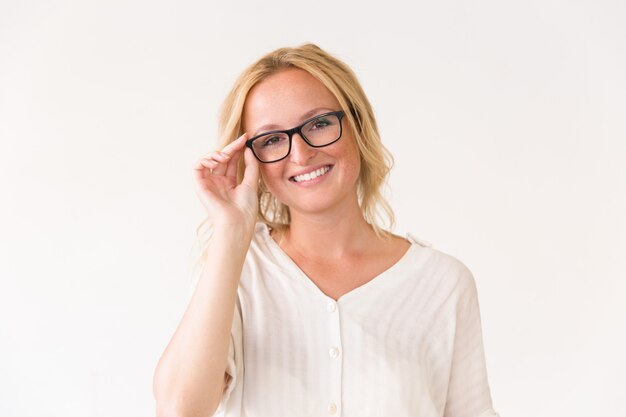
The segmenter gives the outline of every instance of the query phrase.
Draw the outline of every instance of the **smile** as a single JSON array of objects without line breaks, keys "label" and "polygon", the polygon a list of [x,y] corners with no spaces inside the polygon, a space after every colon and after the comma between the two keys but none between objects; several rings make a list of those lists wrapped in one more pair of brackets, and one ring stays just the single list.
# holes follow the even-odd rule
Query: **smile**
[{"label": "smile", "polygon": [[314,179],[324,175],[330,170],[332,166],[328,165],[308,173],[298,175],[290,178],[291,181],[298,182],[303,182],[310,181]]}]

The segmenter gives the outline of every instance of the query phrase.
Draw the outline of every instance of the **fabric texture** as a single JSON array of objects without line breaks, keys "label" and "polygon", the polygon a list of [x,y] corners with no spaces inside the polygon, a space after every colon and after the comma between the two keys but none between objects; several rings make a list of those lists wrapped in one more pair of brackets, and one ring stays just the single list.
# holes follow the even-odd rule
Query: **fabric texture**
[{"label": "fabric texture", "polygon": [[226,371],[231,377],[214,416],[225,417],[337,416],[348,417],[386,416],[403,417],[499,417],[493,409],[487,376],[477,291],[473,275],[463,263],[407,233],[411,246],[399,261],[367,283],[334,300],[319,289],[271,238],[268,226],[259,221],[246,258],[238,290]]}]

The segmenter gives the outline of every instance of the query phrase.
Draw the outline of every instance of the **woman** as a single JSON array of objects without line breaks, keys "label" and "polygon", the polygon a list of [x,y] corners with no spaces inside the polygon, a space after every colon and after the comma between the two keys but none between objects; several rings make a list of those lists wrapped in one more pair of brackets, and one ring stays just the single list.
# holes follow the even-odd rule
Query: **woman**
[{"label": "woman", "polygon": [[297,48],[282,48],[267,55],[243,72],[225,102],[220,127],[223,147],[202,157],[195,168],[196,192],[210,215],[211,235],[204,250],[202,271],[187,309],[156,370],[154,384],[158,416],[357,416],[494,417],[485,366],[476,287],[470,271],[459,261],[407,235],[408,239],[392,234],[380,225],[381,212],[393,223],[393,214],[379,192],[392,163],[380,141],[372,109],[354,74],[345,64],[310,43]]}]

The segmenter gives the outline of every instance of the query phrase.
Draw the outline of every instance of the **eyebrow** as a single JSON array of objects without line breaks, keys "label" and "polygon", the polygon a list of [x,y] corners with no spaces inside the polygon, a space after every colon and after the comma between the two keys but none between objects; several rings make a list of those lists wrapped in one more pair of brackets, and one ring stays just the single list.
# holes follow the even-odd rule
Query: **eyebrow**
[{"label": "eyebrow", "polygon": [[[322,110],[325,113],[334,111],[333,109],[326,107],[319,107],[312,109],[301,115],[300,122],[302,122],[318,114],[322,114]],[[261,133],[273,130],[282,130],[279,125],[275,124],[266,124],[259,127],[252,136],[256,136]]]}]

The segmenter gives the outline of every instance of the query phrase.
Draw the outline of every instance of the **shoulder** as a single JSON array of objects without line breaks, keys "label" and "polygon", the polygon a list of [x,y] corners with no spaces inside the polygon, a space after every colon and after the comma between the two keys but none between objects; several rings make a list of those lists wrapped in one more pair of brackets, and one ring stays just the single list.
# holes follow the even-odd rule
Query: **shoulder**
[{"label": "shoulder", "polygon": [[277,252],[277,246],[270,234],[270,228],[265,222],[258,221],[255,225],[254,231],[248,252],[246,257],[247,261],[252,261],[273,264],[279,264],[281,259],[281,258]]},{"label": "shoulder", "polygon": [[433,244],[410,233],[406,233],[407,239],[423,253],[426,259],[422,268],[422,272],[455,292],[461,293],[472,290],[475,286],[475,282],[473,274],[469,267],[462,261],[454,255],[433,247]]},{"label": "shoulder", "polygon": [[252,238],[253,243],[265,243],[266,239],[270,237],[269,230],[270,232],[270,227],[265,223],[261,221],[257,221],[254,227],[253,240]]}]

